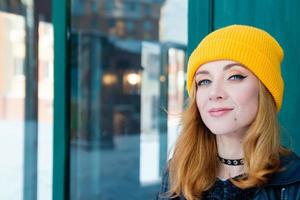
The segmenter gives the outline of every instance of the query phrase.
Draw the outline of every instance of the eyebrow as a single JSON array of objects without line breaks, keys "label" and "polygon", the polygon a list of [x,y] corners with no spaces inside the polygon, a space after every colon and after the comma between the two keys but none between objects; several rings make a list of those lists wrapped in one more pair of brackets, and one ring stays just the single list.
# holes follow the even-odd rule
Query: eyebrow
[{"label": "eyebrow", "polygon": [[[225,65],[223,69],[223,71],[225,71],[229,69],[234,66],[236,66],[245,67],[245,66],[239,63],[231,63],[226,65]],[[196,74],[196,75],[201,74],[210,74],[208,71],[204,70],[202,71],[198,71]]]}]

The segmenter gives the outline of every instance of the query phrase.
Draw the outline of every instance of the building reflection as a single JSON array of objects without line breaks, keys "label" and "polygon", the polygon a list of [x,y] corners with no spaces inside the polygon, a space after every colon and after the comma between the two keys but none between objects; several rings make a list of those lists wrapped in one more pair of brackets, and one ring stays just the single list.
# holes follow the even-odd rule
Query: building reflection
[{"label": "building reflection", "polygon": [[[183,72],[185,64],[185,45],[160,39],[164,33],[163,23],[169,20],[162,20],[162,16],[167,0],[101,0],[93,1],[73,0],[71,4],[70,60],[71,76],[71,150],[70,177],[71,181],[70,190],[72,199],[117,199],[121,196],[125,199],[152,199],[157,189],[161,170],[165,165],[168,149],[168,128],[174,131],[168,123],[168,110],[179,113],[183,107],[184,85]],[[173,116],[172,123],[177,122]],[[178,33],[185,30],[174,30]]]},{"label": "building reflection", "polygon": [[[1,191],[0,199],[20,199],[27,198],[29,194],[34,194],[45,199],[51,199],[52,189],[52,161],[53,93],[53,28],[50,22],[51,5],[50,0],[40,1],[35,1],[29,9],[28,5],[29,1],[13,0],[4,0],[0,2],[0,25],[1,29],[0,38],[0,136],[0,152],[3,152],[0,156],[5,164],[0,166],[0,175],[3,179],[1,188],[12,188],[9,190]],[[30,10],[39,17],[29,28],[28,21],[28,10]],[[33,41],[29,32],[35,29],[38,36]],[[38,48],[37,54],[29,56],[29,49],[33,51]],[[29,59],[36,60],[36,64],[29,65]]]},{"label": "building reflection", "polygon": [[[159,41],[159,31],[160,10],[165,0],[145,0],[141,1],[117,0],[83,1],[77,0],[72,0],[72,18],[71,22],[72,32],[72,45],[71,49],[77,51],[71,51],[71,65],[74,84],[72,84],[72,119],[72,138],[77,138],[89,140],[94,144],[104,147],[112,147],[113,144],[111,139],[113,135],[124,135],[139,134],[141,125],[140,123],[141,103],[140,95],[141,89],[141,75],[142,71],[141,62],[141,47],[144,40]],[[101,140],[101,144],[94,143],[97,138]],[[94,111],[98,108],[100,110],[96,117]]]},{"label": "building reflection", "polygon": [[112,36],[113,35],[119,38],[125,39],[148,40],[158,40],[159,36],[159,24],[161,8],[166,0],[102,0],[92,1],[72,0],[72,28],[78,30],[99,31],[104,34]]}]

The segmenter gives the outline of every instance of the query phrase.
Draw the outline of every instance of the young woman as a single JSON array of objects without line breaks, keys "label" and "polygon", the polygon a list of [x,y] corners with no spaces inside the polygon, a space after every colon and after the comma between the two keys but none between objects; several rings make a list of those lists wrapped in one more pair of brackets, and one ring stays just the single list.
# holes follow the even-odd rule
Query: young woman
[{"label": "young woman", "polygon": [[187,88],[189,95],[189,105],[182,117],[182,130],[176,144],[173,156],[169,163],[164,175],[158,199],[185,199],[189,200],[202,199],[217,199],[224,200],[235,199],[239,200],[248,199],[281,199],[296,200],[300,199],[300,159],[293,153],[280,145],[280,130],[277,120],[277,113],[281,108],[284,86],[281,74],[281,64],[283,57],[283,50],[276,40],[266,32],[254,27],[242,25],[231,25],[212,32],[204,38],[190,56],[188,64],[187,79]]}]

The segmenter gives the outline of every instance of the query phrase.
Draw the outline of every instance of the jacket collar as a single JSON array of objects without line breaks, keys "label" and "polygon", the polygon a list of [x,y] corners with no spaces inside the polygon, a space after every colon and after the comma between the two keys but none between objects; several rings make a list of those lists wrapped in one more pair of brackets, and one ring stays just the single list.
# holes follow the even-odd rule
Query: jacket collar
[{"label": "jacket collar", "polygon": [[266,185],[284,185],[293,183],[298,182],[300,182],[300,170],[299,172],[300,166],[300,158],[294,153],[291,154],[286,156],[282,156],[280,160],[281,160],[281,166],[283,170],[280,171],[274,174],[270,179],[268,184]]}]

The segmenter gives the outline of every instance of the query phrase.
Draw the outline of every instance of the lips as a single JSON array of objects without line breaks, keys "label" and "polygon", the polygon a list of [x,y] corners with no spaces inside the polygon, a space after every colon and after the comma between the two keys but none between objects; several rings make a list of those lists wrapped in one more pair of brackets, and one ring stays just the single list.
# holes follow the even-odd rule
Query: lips
[{"label": "lips", "polygon": [[228,113],[234,109],[232,108],[227,108],[221,107],[219,108],[215,108],[209,109],[208,113],[212,116],[215,117],[220,117]]}]

